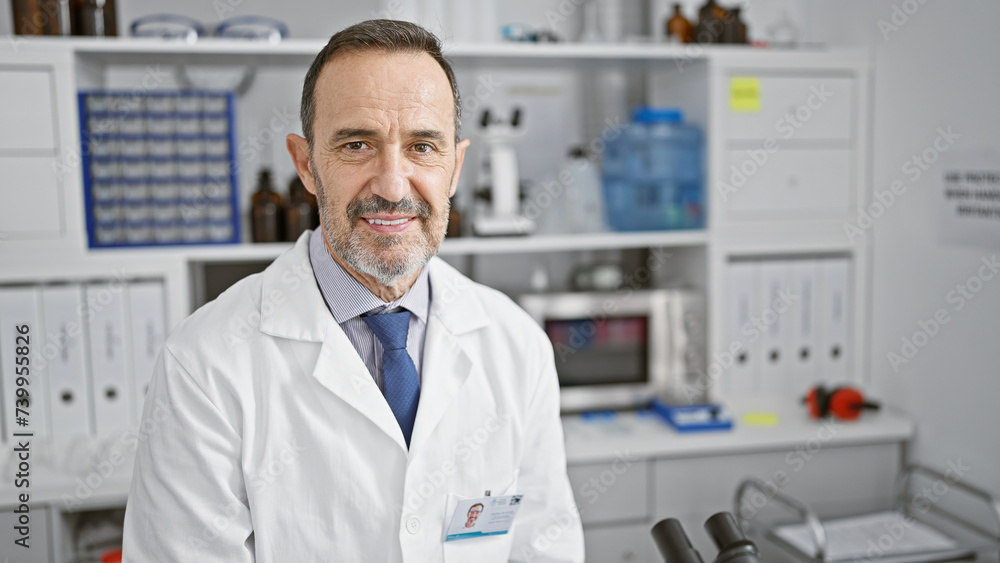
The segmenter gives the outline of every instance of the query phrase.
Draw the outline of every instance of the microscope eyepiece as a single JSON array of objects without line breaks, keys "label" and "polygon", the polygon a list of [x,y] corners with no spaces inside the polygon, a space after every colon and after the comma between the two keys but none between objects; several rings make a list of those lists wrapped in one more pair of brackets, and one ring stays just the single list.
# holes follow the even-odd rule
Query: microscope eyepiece
[{"label": "microscope eyepiece", "polygon": [[705,523],[705,528],[719,550],[715,563],[759,563],[757,548],[754,543],[748,540],[736,522],[732,514],[728,512],[719,512],[708,519]]},{"label": "microscope eyepiece", "polygon": [[672,563],[704,563],[698,551],[693,548],[678,519],[670,518],[661,521],[654,526],[651,532],[658,548],[665,561]]}]

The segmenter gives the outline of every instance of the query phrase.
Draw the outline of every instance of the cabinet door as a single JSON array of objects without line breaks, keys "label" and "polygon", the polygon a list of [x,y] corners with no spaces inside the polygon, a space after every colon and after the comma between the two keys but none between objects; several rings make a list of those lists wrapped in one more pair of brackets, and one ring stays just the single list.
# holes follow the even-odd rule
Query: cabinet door
[{"label": "cabinet door", "polygon": [[729,94],[732,98],[739,95],[738,89],[750,89],[746,96],[755,102],[739,105],[731,102],[725,113],[726,141],[748,141],[772,138],[779,142],[827,140],[850,140],[853,134],[852,125],[855,121],[854,110],[854,80],[845,75],[820,74],[801,76],[760,75],[752,73],[730,75],[727,87],[733,90]]},{"label": "cabinet door", "polygon": [[[705,518],[718,511],[733,511],[735,493],[740,482],[747,477],[756,477],[809,504],[823,516],[887,509],[891,503],[893,483],[899,468],[900,446],[894,443],[836,447],[827,445],[831,433],[848,432],[847,423],[837,423],[829,428],[818,424],[815,437],[778,451],[699,458],[658,460],[654,472],[655,507],[654,516],[657,520],[682,514],[699,514]],[[767,509],[780,510],[768,499],[763,506],[749,506],[747,516]]]},{"label": "cabinet door", "polygon": [[0,155],[0,199],[3,203],[0,207],[0,230],[5,233],[16,235],[27,235],[56,236],[61,234],[63,224],[61,203],[60,180],[58,176],[56,159],[50,156],[8,156]]},{"label": "cabinet door", "polygon": [[724,168],[720,171],[720,180],[728,185],[720,188],[725,190],[724,205],[731,219],[802,219],[802,213],[810,213],[813,218],[818,214],[839,216],[848,214],[851,203],[851,178],[855,177],[853,168],[852,151],[848,149],[780,149],[768,154],[762,149],[737,149],[728,151]]},{"label": "cabinet door", "polygon": [[604,463],[569,466],[568,473],[582,521],[585,525],[589,524],[644,520],[648,518],[649,504],[648,482],[649,478],[649,463],[645,461],[636,461],[625,457]]},{"label": "cabinet door", "polygon": [[598,563],[650,563],[661,560],[654,556],[656,549],[650,533],[652,525],[644,523],[625,525],[590,527],[584,529],[584,536],[586,561]]},{"label": "cabinet door", "polygon": [[55,133],[55,109],[52,90],[53,84],[51,71],[47,69],[11,69],[0,67],[0,96],[0,150],[51,149],[56,148]]}]

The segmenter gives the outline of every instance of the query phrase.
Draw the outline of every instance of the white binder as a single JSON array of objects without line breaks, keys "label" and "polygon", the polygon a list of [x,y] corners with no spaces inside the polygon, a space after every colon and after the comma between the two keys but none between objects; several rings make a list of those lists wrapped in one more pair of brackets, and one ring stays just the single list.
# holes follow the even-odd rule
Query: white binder
[{"label": "white binder", "polygon": [[134,282],[128,286],[130,331],[132,344],[132,383],[134,424],[138,424],[141,416],[147,389],[155,366],[155,362],[162,346],[166,332],[164,289],[161,281]]},{"label": "white binder", "polygon": [[[18,563],[48,563],[68,560],[54,555],[52,543],[61,542],[62,538],[55,535],[53,520],[62,517],[59,506],[43,504],[35,500],[35,495],[30,495],[30,489],[24,488],[29,490],[12,488],[3,494],[9,499],[7,507],[0,511],[0,546],[3,546],[4,556],[0,561],[6,563],[14,561]],[[15,540],[24,538],[15,527],[23,525],[20,519],[21,514],[14,511],[20,506],[19,497],[21,493],[29,493],[28,505],[30,512],[28,549],[15,545]],[[37,479],[33,480],[29,478],[29,486],[36,486]],[[12,487],[14,479],[10,479],[10,484],[6,487]]]},{"label": "white binder", "polygon": [[848,381],[850,376],[849,368],[851,355],[849,330],[851,303],[850,280],[850,266],[847,258],[824,260],[822,264],[823,288],[823,340],[822,373],[823,380],[831,384]]},{"label": "white binder", "polygon": [[757,271],[755,262],[731,262],[728,266],[728,289],[729,297],[726,312],[729,327],[724,351],[733,355],[732,365],[728,371],[728,389],[734,394],[755,391],[758,386],[758,373],[760,342],[760,337],[754,338],[752,331],[744,332],[744,328],[752,326],[751,319],[758,311]]},{"label": "white binder", "polygon": [[80,315],[83,301],[83,288],[78,285],[44,287],[41,289],[42,309],[45,328],[45,341],[44,348],[49,390],[48,399],[52,425],[51,431],[53,438],[66,438],[76,435],[87,435],[92,433],[92,400],[90,396],[90,387],[87,381],[87,365],[85,351],[84,322]]},{"label": "white binder", "polygon": [[811,387],[821,381],[820,361],[822,354],[820,332],[821,311],[820,260],[798,260],[791,263],[790,274],[792,292],[797,298],[788,322],[790,330],[789,367],[791,391],[803,394]]},{"label": "white binder", "polygon": [[790,292],[789,261],[763,261],[758,264],[759,278],[759,308],[755,316],[761,319],[761,343],[759,377],[759,390],[769,393],[787,391],[789,383],[789,332],[795,301]]},{"label": "white binder", "polygon": [[[49,427],[48,420],[46,375],[39,365],[44,340],[39,305],[39,293],[35,287],[9,287],[0,289],[0,368],[2,375],[2,414],[5,440],[9,442],[18,438],[25,440],[28,436],[14,437],[15,433],[30,434],[36,438],[48,435]],[[18,388],[24,389],[28,396],[27,408],[18,412]],[[18,377],[26,378],[19,385]],[[26,421],[23,425],[18,423],[19,419]]]},{"label": "white binder", "polygon": [[132,399],[127,352],[130,345],[125,322],[125,286],[106,283],[87,284],[86,293],[86,303],[90,319],[88,332],[90,353],[92,390],[95,431],[98,436],[104,436],[129,427],[132,420]]}]

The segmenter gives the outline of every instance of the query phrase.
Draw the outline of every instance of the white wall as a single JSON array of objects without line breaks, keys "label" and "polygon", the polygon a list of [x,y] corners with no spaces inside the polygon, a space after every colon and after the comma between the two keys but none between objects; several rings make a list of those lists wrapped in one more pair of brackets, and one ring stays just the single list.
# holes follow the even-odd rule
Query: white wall
[{"label": "white wall", "polygon": [[[903,180],[909,188],[873,226],[874,245],[871,368],[879,398],[918,417],[918,436],[910,457],[941,469],[958,460],[971,468],[966,478],[1000,494],[1000,411],[996,406],[1000,384],[1000,276],[984,282],[981,291],[960,311],[947,300],[948,293],[977,273],[983,257],[1000,256],[1000,248],[947,245],[939,242],[937,195],[941,180],[940,161],[914,182],[902,170],[902,164],[932,144],[938,128],[950,128],[961,136],[952,147],[954,151],[1000,146],[1000,106],[996,100],[1000,85],[1000,67],[996,59],[1000,43],[994,24],[1000,17],[1000,4],[992,1],[945,2],[824,0],[815,6],[813,36],[833,43],[870,46],[874,59],[873,190],[886,190],[893,180]],[[916,333],[919,321],[930,319],[938,309],[946,310],[949,321],[910,361],[894,370],[887,356],[890,352],[901,353],[902,339]],[[879,31],[879,19],[898,28]],[[897,26],[892,22],[895,4],[903,15],[896,14]]]}]

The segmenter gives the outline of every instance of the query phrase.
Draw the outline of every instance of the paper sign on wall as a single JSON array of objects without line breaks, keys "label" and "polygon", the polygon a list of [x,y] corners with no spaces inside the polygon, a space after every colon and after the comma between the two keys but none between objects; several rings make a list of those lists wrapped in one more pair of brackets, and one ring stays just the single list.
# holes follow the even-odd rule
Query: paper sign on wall
[{"label": "paper sign on wall", "polygon": [[950,152],[941,155],[942,179],[940,214],[941,239],[946,242],[985,246],[1000,247],[1000,152],[993,150]]}]

